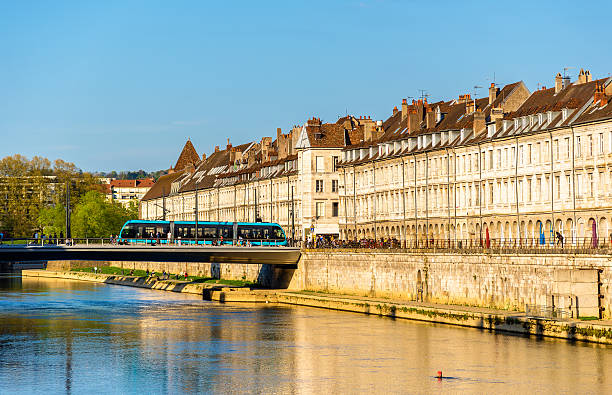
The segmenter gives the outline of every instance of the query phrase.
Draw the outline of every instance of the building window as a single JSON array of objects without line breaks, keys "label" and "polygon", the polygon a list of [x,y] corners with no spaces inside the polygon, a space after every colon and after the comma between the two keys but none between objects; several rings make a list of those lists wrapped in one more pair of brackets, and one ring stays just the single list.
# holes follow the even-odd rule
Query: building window
[{"label": "building window", "polygon": [[325,203],[323,202],[316,202],[316,218],[319,218],[324,216],[325,214]]},{"label": "building window", "polygon": [[569,158],[570,156],[570,148],[571,150],[570,143],[570,139],[571,138],[567,137],[565,139],[565,144],[567,149],[566,152],[566,158]]},{"label": "building window", "polygon": [[532,162],[532,145],[530,144],[528,144],[527,159],[528,162],[526,163],[531,164]]},{"label": "building window", "polygon": [[331,192],[338,192],[338,180],[332,180]]},{"label": "building window", "polygon": [[339,157],[337,156],[332,156],[332,171],[335,172],[337,171],[337,165]]},{"label": "building window", "polygon": [[527,190],[528,188],[527,195],[527,201],[531,202],[532,200],[532,179],[528,178],[527,181]]},{"label": "building window", "polygon": [[339,207],[339,203],[337,202],[332,202],[332,217],[338,217]]},{"label": "building window", "polygon": [[593,156],[593,137],[592,135],[588,135],[588,152],[589,156]]},{"label": "building window", "polygon": [[320,156],[316,156],[315,161],[316,159],[316,172],[321,173],[323,173],[325,170],[324,161],[324,157]]},{"label": "building window", "polygon": [[323,180],[316,180],[316,192],[321,193],[324,191],[323,188]]},{"label": "building window", "polygon": [[604,135],[605,134],[601,133],[599,135],[599,154],[603,154],[604,152]]},{"label": "building window", "polygon": [[581,157],[581,139],[580,137],[576,137],[576,155],[577,157]]}]

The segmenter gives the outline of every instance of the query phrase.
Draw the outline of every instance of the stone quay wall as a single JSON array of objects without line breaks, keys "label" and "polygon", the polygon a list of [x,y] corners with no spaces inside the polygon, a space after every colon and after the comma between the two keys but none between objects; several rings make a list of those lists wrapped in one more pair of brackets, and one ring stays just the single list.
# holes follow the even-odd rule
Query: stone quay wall
[{"label": "stone quay wall", "polygon": [[209,277],[220,279],[250,281],[266,287],[283,288],[287,287],[294,269],[284,269],[262,264],[236,264],[185,262],[152,262],[130,261],[85,261],[61,260],[59,261],[48,261],[46,269],[50,271],[68,271],[73,268],[96,267],[104,267],[111,266],[126,269],[126,275],[129,270],[147,270],[159,273],[163,271],[173,274],[186,272],[190,275]]},{"label": "stone quay wall", "polygon": [[326,250],[307,250],[302,252],[298,268],[293,274],[289,285],[290,289],[413,300],[422,300],[438,303],[466,305],[524,311],[527,304],[542,306],[554,305],[568,310],[579,309],[579,316],[597,316],[602,306],[602,318],[612,318],[612,256],[595,255],[543,254],[503,254],[413,253],[378,251],[374,252]]},{"label": "stone quay wall", "polygon": [[62,261],[48,262],[47,270],[69,270],[73,267],[111,266],[160,272],[181,273],[219,278],[251,281],[269,287],[406,300],[421,300],[440,303],[524,311],[527,305],[548,306],[552,304],[582,316],[597,316],[601,306],[601,318],[612,318],[612,256],[597,255],[543,254],[509,254],[411,253],[386,251],[322,250],[303,250],[297,269],[248,264],[165,262],[138,262]]}]

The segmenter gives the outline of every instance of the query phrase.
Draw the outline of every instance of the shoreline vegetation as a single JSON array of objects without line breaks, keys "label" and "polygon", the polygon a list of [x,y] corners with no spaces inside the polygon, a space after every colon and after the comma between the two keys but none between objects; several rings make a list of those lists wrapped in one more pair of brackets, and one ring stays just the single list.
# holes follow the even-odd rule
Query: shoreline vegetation
[{"label": "shoreline vegetation", "polygon": [[23,270],[22,277],[39,277],[86,281],[202,295],[203,299],[223,303],[231,302],[272,303],[304,306],[406,319],[418,321],[475,328],[489,332],[511,333],[538,338],[552,338],[612,345],[612,322],[597,320],[562,320],[528,317],[522,312],[453,305],[446,305],[423,302],[394,300],[361,296],[294,290],[264,289],[246,281],[234,280],[223,280],[206,277],[188,276],[188,280],[164,279],[159,272],[147,277],[144,271],[135,271],[131,277],[127,270],[114,267],[101,267],[99,273],[93,273],[93,268],[88,267],[61,272],[42,270]]},{"label": "shoreline vegetation", "polygon": [[249,281],[241,280],[236,280],[218,279],[210,277],[194,276],[187,275],[186,279],[183,273],[175,274],[151,271],[148,275],[145,270],[131,270],[110,266],[103,266],[101,267],[97,267],[97,271],[94,267],[73,268],[69,271],[75,272],[101,274],[105,274],[125,276],[140,278],[152,278],[158,281],[171,281],[173,280],[190,283],[201,283],[227,285],[238,287],[249,287],[256,288],[257,284]]}]

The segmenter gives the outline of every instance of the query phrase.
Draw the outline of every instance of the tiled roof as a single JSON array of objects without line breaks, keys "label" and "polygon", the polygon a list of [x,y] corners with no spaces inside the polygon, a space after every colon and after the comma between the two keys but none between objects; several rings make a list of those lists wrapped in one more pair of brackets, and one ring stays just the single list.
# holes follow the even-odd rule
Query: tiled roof
[{"label": "tiled roof", "polygon": [[153,179],[139,179],[137,180],[112,180],[109,185],[109,187],[116,188],[142,188],[151,187],[155,184]]},{"label": "tiled roof", "polygon": [[174,167],[174,171],[180,171],[192,165],[196,165],[200,160],[196,150],[189,139],[185,144],[181,153]]},{"label": "tiled roof", "polygon": [[184,175],[184,172],[180,171],[182,172],[177,172],[168,174],[160,177],[143,197],[142,200],[148,200],[160,198],[160,197],[169,195],[171,190],[171,185],[173,181]]},{"label": "tiled roof", "polygon": [[306,129],[311,147],[316,148],[333,148],[337,147],[339,148],[344,146],[344,126],[336,123],[334,124],[322,124],[318,127],[307,123]]}]

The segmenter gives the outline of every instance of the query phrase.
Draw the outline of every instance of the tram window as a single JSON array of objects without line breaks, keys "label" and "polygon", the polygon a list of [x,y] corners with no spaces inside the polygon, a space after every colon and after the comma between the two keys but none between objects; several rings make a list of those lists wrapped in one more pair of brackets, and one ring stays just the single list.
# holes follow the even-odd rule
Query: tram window
[{"label": "tram window", "polygon": [[127,238],[133,238],[137,237],[138,231],[137,225],[129,224],[123,229],[122,233],[122,237]]},{"label": "tram window", "polygon": [[217,237],[217,229],[214,227],[206,227],[200,228],[200,226],[199,225],[199,229],[201,232],[202,237],[206,239],[213,239]]},{"label": "tram window", "polygon": [[262,235],[261,228],[255,226],[245,225],[244,226],[240,226],[238,230],[238,234],[244,239],[252,239],[250,240],[257,239],[263,239]]},{"label": "tram window", "polygon": [[270,228],[271,236],[271,238],[278,239],[284,239],[285,237],[281,228],[273,226],[273,227]]},{"label": "tram window", "polygon": [[153,236],[156,234],[156,230],[155,226],[146,226],[144,227],[145,237],[147,237],[148,238]]},{"label": "tram window", "polygon": [[219,229],[219,236],[222,237],[227,240],[228,239],[232,239],[233,237],[233,228],[229,226],[221,226]]},{"label": "tram window", "polygon": [[238,232],[239,238],[248,239],[250,239],[250,229],[243,226],[241,226],[238,228]]}]

